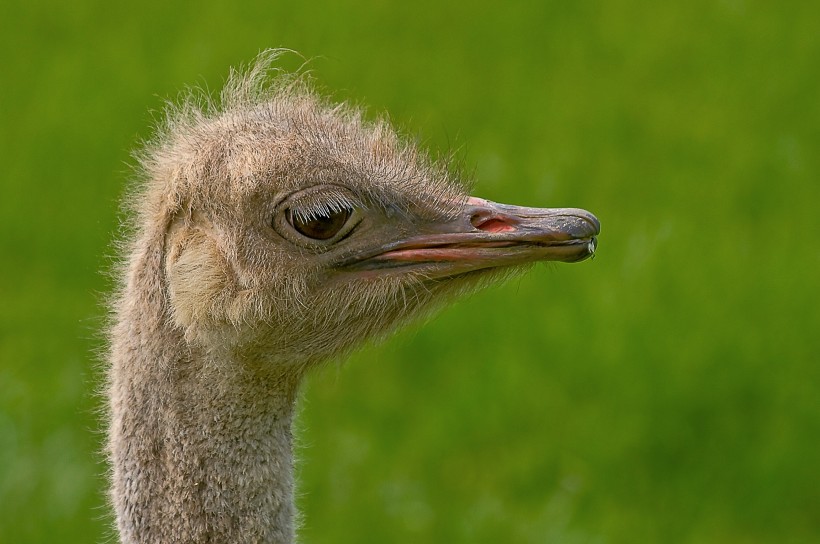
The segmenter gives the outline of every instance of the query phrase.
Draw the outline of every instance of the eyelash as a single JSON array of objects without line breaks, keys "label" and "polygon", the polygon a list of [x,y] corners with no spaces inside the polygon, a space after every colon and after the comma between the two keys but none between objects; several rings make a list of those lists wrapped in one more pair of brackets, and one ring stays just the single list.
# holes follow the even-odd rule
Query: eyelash
[{"label": "eyelash", "polygon": [[294,216],[301,221],[309,221],[329,216],[347,210],[353,210],[355,207],[353,203],[342,195],[331,195],[329,199],[326,194],[322,199],[316,199],[306,198],[292,203],[289,207]]}]

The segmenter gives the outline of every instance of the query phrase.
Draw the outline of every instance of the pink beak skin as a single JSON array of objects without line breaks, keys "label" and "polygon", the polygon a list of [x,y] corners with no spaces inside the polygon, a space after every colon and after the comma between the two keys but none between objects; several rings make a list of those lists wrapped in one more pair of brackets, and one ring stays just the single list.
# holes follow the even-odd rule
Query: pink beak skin
[{"label": "pink beak skin", "polygon": [[449,277],[484,269],[518,265],[538,261],[579,262],[594,255],[600,230],[599,220],[588,211],[572,208],[532,208],[501,204],[472,197],[466,200],[463,209],[454,221],[429,225],[426,233],[386,244],[377,253],[348,264],[348,269],[366,277],[415,271],[430,279]]}]

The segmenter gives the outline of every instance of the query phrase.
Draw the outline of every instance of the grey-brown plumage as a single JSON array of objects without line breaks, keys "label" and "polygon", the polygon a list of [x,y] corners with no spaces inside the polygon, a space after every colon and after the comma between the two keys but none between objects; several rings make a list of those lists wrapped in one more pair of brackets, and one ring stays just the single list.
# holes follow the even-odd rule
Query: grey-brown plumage
[{"label": "grey-brown plumage", "polygon": [[582,210],[518,208],[469,197],[455,175],[397,136],[385,121],[366,122],[353,107],[329,104],[317,97],[303,77],[267,76],[273,54],[263,55],[247,73],[233,73],[218,104],[197,105],[193,98],[172,109],[158,137],[140,154],[144,180],[131,199],[133,234],[125,250],[119,291],[113,303],[108,391],[110,402],[109,451],[112,468],[111,495],[122,542],[293,542],[294,528],[291,421],[299,383],[307,369],[330,358],[335,358],[452,298],[535,260],[578,261],[592,254],[599,226],[594,216]]}]

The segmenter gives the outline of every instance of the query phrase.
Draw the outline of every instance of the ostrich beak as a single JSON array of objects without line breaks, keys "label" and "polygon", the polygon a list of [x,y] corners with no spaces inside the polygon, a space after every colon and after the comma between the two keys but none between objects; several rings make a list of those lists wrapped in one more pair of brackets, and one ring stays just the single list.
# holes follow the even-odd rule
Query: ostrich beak
[{"label": "ostrich beak", "polygon": [[386,244],[375,253],[347,265],[366,275],[380,275],[384,273],[417,271],[428,278],[449,277],[483,269],[517,265],[538,261],[579,262],[593,255],[597,245],[596,237],[600,231],[600,223],[594,215],[582,209],[566,208],[532,208],[501,204],[472,197],[465,201],[454,220],[442,223],[428,224],[419,229],[424,233]]}]

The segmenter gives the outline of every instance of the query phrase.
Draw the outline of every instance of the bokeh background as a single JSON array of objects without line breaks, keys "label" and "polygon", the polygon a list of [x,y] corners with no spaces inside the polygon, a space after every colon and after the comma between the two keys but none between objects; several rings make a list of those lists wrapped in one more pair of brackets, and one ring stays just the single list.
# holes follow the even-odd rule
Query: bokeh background
[{"label": "bokeh background", "polygon": [[[820,304],[820,4],[813,1],[724,1],[358,2],[67,2],[10,0],[0,20],[0,444],[0,543],[110,541],[97,396],[102,323],[120,199],[131,173],[130,151],[150,132],[164,102],[191,84],[219,89],[229,69],[269,47],[290,47],[308,58],[317,83],[335,98],[368,105],[370,116],[385,114],[432,149],[458,149],[480,195],[501,202],[590,208],[604,223],[598,257],[581,265],[540,266],[524,277],[474,296],[381,346],[369,347],[344,365],[313,374],[304,390],[300,418],[299,504],[304,516],[303,542],[713,543],[820,543],[819,392]],[[289,54],[280,65],[295,70],[304,60]]]}]

